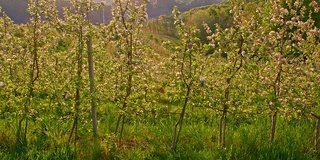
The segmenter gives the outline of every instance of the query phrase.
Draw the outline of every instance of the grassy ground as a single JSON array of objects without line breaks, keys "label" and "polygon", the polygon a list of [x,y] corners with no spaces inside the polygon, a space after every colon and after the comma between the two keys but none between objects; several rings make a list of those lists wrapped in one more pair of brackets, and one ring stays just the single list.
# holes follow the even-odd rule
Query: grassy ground
[{"label": "grassy ground", "polygon": [[[95,158],[100,159],[200,159],[306,159],[320,159],[319,151],[315,153],[313,144],[314,124],[306,120],[292,120],[290,121],[279,118],[276,134],[276,138],[274,143],[269,143],[269,127],[270,117],[263,115],[258,118],[237,118],[229,117],[228,122],[227,139],[227,144],[225,148],[219,147],[218,140],[218,115],[213,111],[209,109],[205,109],[195,108],[192,113],[189,111],[185,120],[176,152],[171,151],[170,145],[172,136],[173,126],[178,116],[177,114],[154,113],[142,114],[138,116],[132,116],[127,118],[123,135],[123,139],[119,142],[119,136],[114,135],[113,132],[117,115],[117,110],[115,106],[109,104],[99,107],[99,123],[100,147],[95,150]],[[14,114],[7,114],[0,119],[0,159],[92,159],[93,142],[92,135],[90,117],[90,112],[82,114],[79,126],[79,134],[76,149],[73,144],[68,145],[68,139],[73,120],[69,118],[64,119],[57,115],[44,113],[40,113],[31,119],[28,136],[28,148],[20,148],[15,145],[15,133],[18,120],[14,118]]]}]

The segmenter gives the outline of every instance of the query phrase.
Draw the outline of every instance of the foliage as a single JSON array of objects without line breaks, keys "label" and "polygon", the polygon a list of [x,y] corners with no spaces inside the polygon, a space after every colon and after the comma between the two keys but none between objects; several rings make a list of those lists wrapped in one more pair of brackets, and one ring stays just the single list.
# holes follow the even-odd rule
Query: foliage
[{"label": "foliage", "polygon": [[[94,25],[88,21],[88,13],[92,10],[90,1],[73,0],[70,6],[64,8],[64,18],[60,17],[54,0],[30,0],[29,11],[32,17],[29,23],[16,25],[0,8],[0,159],[243,159],[319,159],[319,151],[315,148],[314,125],[316,119],[311,114],[320,115],[319,100],[320,32],[316,20],[319,8],[318,2],[306,0],[282,1],[247,1],[235,0],[217,5],[197,8],[181,14],[175,9],[171,16],[162,16],[157,20],[151,20],[146,24],[147,2],[137,3],[127,0],[114,0],[112,21],[108,24]],[[98,138],[94,140],[91,122],[90,102],[93,96],[89,89],[90,80],[85,73],[88,67],[85,54],[90,47],[84,44],[92,37],[92,56],[94,64],[98,121],[99,131]],[[177,138],[172,140],[172,129],[176,129]],[[122,134],[113,134],[117,124]],[[171,148],[171,144],[177,144],[179,139],[179,147]],[[175,35],[171,37],[163,34]]]}]

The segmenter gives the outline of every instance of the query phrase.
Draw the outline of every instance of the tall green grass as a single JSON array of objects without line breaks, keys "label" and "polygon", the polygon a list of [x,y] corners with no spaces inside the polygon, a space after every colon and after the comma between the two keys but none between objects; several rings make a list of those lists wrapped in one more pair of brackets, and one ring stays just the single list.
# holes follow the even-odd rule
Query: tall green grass
[{"label": "tall green grass", "polygon": [[[25,150],[16,147],[15,132],[16,129],[13,116],[0,118],[0,159],[100,159],[144,159],[148,160],[165,159],[179,159],[183,160],[190,159],[244,159],[248,160],[267,159],[301,159],[314,160],[320,158],[319,153],[314,151],[314,124],[306,119],[297,119],[289,120],[279,117],[274,144],[269,142],[270,117],[263,115],[257,118],[245,118],[239,119],[228,116],[226,147],[221,149],[218,142],[218,116],[213,110],[207,109],[196,108],[191,115],[190,107],[184,122],[177,150],[174,152],[170,149],[173,127],[178,115],[176,114],[160,114],[156,116],[154,114],[146,113],[142,115],[134,116],[129,116],[125,122],[125,127],[123,135],[123,139],[119,142],[119,138],[113,134],[117,112],[117,107],[111,104],[107,104],[99,108],[99,147],[94,148],[93,143],[90,118],[90,113],[83,113],[79,126],[79,136],[76,152],[73,145],[68,146],[67,141],[72,123],[72,119],[66,119],[62,120],[55,116],[48,113],[42,113],[36,116],[30,123],[30,129],[28,133],[29,144]],[[159,108],[163,104],[158,104]],[[175,105],[173,108],[180,107]]]}]

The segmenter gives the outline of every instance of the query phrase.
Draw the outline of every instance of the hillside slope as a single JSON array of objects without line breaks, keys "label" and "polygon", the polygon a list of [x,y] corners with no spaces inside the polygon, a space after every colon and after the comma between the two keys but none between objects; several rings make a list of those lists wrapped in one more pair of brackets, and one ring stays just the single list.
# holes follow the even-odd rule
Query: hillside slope
[{"label": "hillside slope", "polygon": [[[200,29],[200,33],[199,37],[202,41],[206,41],[207,34],[203,27],[203,23],[208,24],[210,28],[215,29],[215,24],[219,24],[223,28],[229,27],[232,23],[232,19],[229,11],[232,7],[227,3],[223,2],[223,3],[209,5],[198,7],[193,8],[190,10],[182,13],[181,17],[185,24],[190,27],[196,27]],[[147,24],[146,29],[150,34],[167,35],[173,37],[177,37],[177,35],[174,24],[174,19],[172,15],[162,15],[157,18],[150,19]],[[180,10],[181,12],[181,8],[177,8]]]},{"label": "hillside slope", "polygon": [[[174,6],[178,6],[182,12],[189,10],[196,7],[213,4],[221,2],[223,0],[175,0],[177,1],[171,0],[150,0],[147,6],[147,11],[149,18],[154,18],[164,14],[170,15]],[[26,10],[28,6],[28,0],[0,0],[0,5],[8,16],[16,23],[25,23],[29,21],[30,17]],[[112,18],[111,11],[111,7],[112,6],[108,5],[98,10],[94,10],[91,15],[92,17],[92,22],[95,23],[109,22]],[[69,0],[57,0],[57,6],[60,16],[62,16],[63,7],[71,6]],[[106,4],[110,4],[111,0],[95,0],[95,2],[106,2]],[[103,21],[103,13],[104,12],[105,18]]]}]

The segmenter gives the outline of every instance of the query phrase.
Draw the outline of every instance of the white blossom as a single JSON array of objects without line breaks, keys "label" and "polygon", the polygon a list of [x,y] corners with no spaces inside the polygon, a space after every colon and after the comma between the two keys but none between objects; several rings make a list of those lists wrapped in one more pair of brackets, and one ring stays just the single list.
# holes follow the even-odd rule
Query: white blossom
[{"label": "white blossom", "polygon": [[1,81],[0,82],[0,88],[4,87],[5,85],[5,83]]}]

